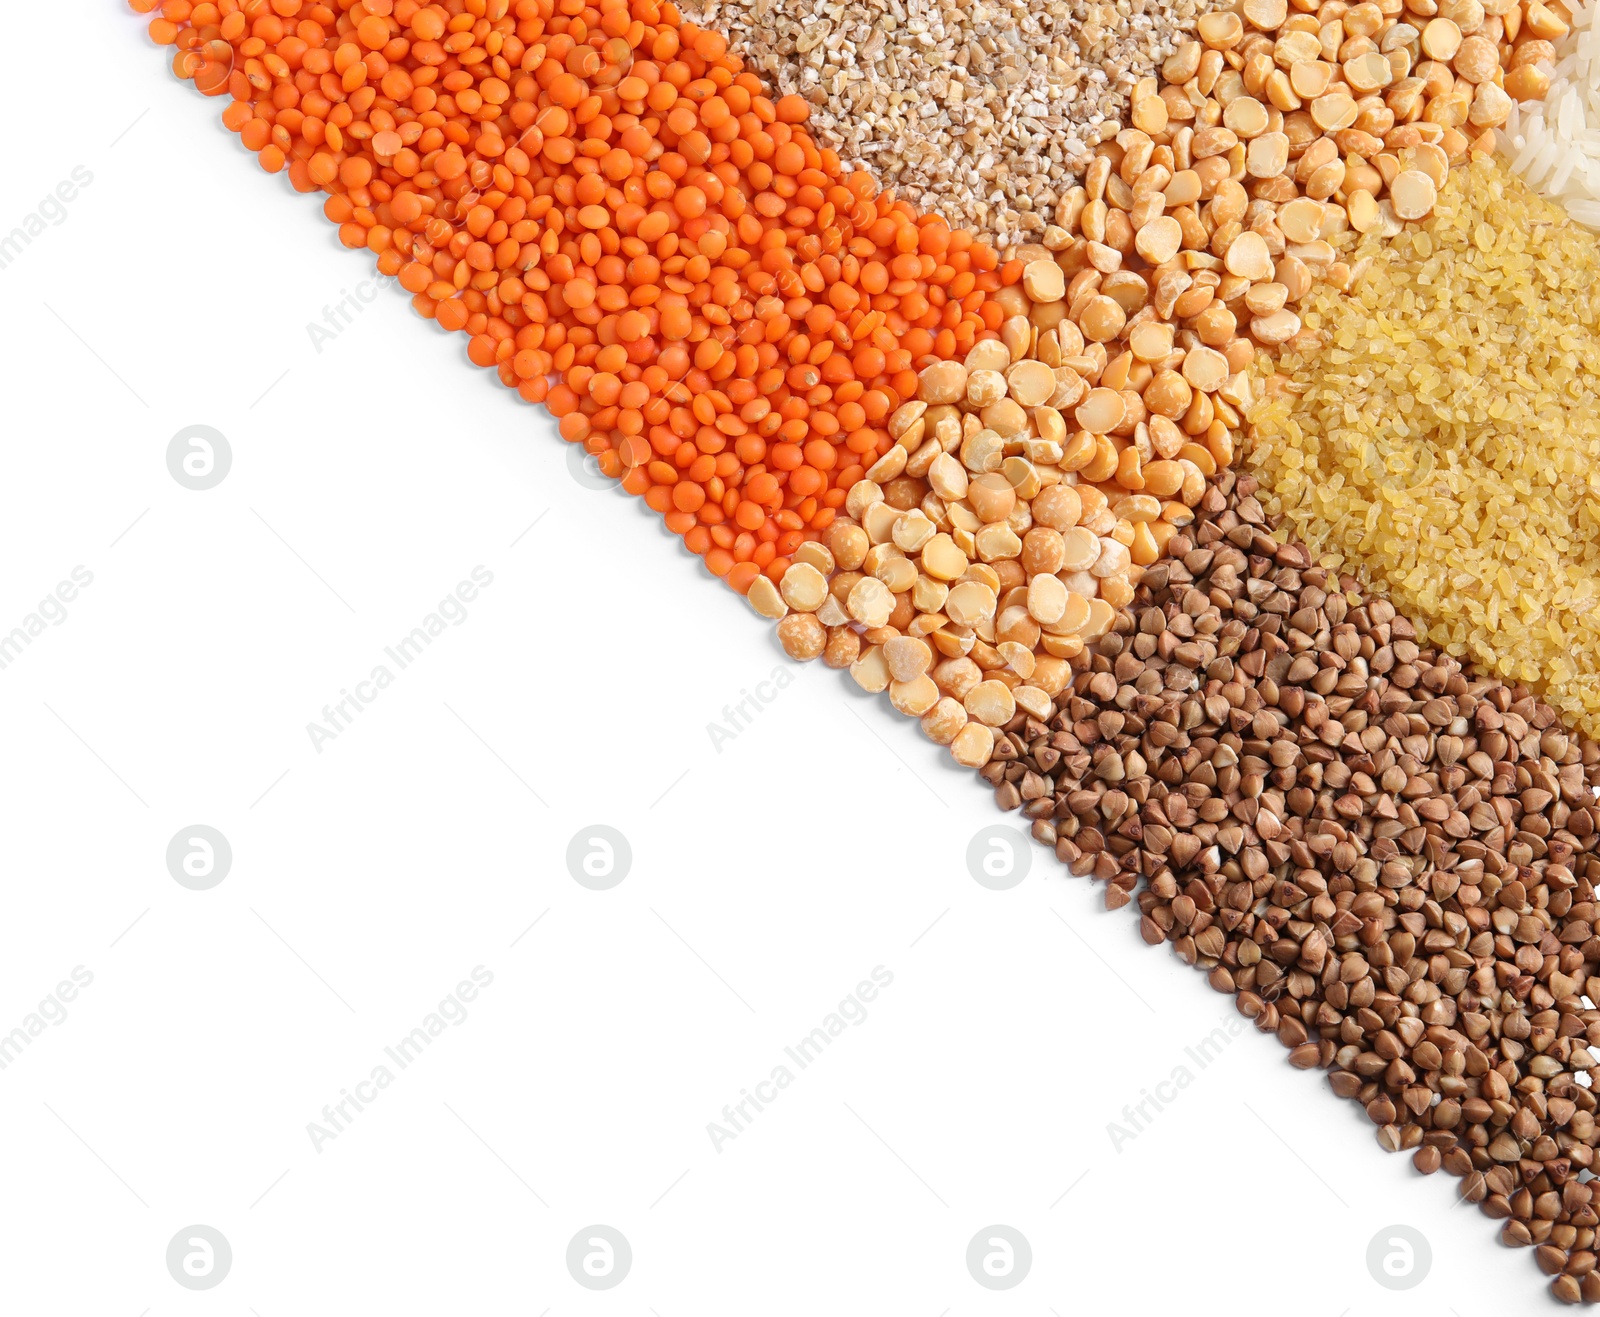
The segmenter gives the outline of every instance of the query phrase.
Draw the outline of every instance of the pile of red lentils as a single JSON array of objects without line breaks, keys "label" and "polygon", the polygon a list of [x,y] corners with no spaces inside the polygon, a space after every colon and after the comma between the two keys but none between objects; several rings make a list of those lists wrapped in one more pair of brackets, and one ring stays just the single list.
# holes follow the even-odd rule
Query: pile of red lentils
[{"label": "pile of red lentils", "polygon": [[324,211],[347,246],[372,252],[382,273],[397,276],[419,314],[466,336],[469,359],[559,418],[562,437],[584,447],[740,593],[760,574],[780,578],[800,543],[825,531],[864,470],[895,445],[886,426],[927,364],[961,354],[1000,326],[985,297],[1003,285],[996,254],[934,216],[920,215],[812,143],[799,97],[770,100],[717,34],[698,30],[657,0],[445,0],[367,0],[336,5],[285,0],[133,0],[158,43],[174,48],[174,69],[228,102],[223,117],[268,172],[286,172],[297,191],[326,193]]}]

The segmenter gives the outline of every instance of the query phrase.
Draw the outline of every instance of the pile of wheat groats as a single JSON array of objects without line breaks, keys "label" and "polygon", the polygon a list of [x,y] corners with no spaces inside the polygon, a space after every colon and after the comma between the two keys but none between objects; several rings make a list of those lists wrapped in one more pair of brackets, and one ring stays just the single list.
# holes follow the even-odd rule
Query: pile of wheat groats
[{"label": "pile of wheat groats", "polygon": [[1192,0],[1065,5],[1037,0],[984,0],[923,6],[808,0],[711,0],[687,6],[697,20],[728,34],[736,51],[775,89],[803,96],[813,107],[811,123],[818,140],[914,201],[976,231],[1002,249],[1042,235],[1062,198],[1081,178],[1095,148],[1125,126],[1131,95],[1192,32],[1201,5]]}]

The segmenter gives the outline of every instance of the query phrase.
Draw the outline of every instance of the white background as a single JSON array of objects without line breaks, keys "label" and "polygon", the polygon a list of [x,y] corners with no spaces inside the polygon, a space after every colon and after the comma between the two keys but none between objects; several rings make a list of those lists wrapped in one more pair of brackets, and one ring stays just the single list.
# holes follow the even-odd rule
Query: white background
[{"label": "white background", "polygon": [[[33,1314],[714,1314],[847,1312],[907,1314],[1231,1313],[1266,1302],[1313,1314],[1485,1313],[1546,1303],[1532,1259],[1491,1247],[1495,1226],[1377,1147],[1366,1119],[1248,1030],[1135,1140],[1115,1150],[1106,1127],[1233,1009],[1038,847],[1022,885],[996,893],[972,880],[964,856],[973,834],[1000,821],[985,787],[820,664],[804,671],[720,753],[706,726],[784,661],[766,628],[633,502],[575,480],[555,429],[389,291],[319,355],[306,326],[371,272],[370,257],[341,250],[315,203],[262,174],[116,3],[98,0],[50,14],[51,42],[8,65],[1,233],[83,164],[94,182],[1,278],[6,412],[0,487],[0,633],[18,624],[79,564],[94,581],[0,676],[0,764],[9,821],[0,940],[0,1034],[18,1026],[80,964],[94,981],[0,1076],[4,1311]],[[455,625],[319,755],[305,729],[479,564],[495,578]],[[480,964],[494,976],[467,1014],[320,1152],[306,1128]],[[720,1152],[706,1129],[878,966],[894,977],[857,1023]],[[1368,1240],[1397,1221],[1424,1231],[1435,1261],[1421,1290],[1393,1295],[1368,1275]],[[965,1268],[967,1241],[993,1222],[1021,1230],[1034,1250],[1031,1274],[1004,1294],[979,1288]],[[598,1221],[631,1241],[632,1273],[610,1292],[580,1289],[564,1264],[573,1233]],[[167,1274],[168,1240],[195,1222],[223,1232],[235,1259],[221,1286],[195,1294]],[[186,891],[166,871],[168,840],[196,822],[226,834],[234,864],[213,891]],[[225,433],[234,465],[219,487],[193,493],[167,473],[167,443],[193,423]],[[628,837],[633,867],[615,890],[590,892],[568,875],[568,842],[596,822]]]}]

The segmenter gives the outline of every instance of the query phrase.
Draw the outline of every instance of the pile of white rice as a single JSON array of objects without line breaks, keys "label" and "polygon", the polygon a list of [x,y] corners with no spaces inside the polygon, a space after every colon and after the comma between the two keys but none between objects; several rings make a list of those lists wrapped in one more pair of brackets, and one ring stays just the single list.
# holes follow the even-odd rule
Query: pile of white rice
[{"label": "pile of white rice", "polygon": [[1542,65],[1552,81],[1544,101],[1515,104],[1507,121],[1497,133],[1499,147],[1514,171],[1541,194],[1561,204],[1576,221],[1600,230],[1600,26],[1595,22],[1600,0],[1588,0],[1573,16],[1570,32],[1556,45],[1554,62]]}]

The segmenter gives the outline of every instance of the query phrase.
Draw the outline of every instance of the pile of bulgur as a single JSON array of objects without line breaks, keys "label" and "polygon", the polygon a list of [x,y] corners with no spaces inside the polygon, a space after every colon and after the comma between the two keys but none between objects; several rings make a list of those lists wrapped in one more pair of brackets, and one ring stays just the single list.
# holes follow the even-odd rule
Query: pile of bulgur
[{"label": "pile of bulgur", "polygon": [[1252,419],[1250,462],[1267,484],[1266,508],[1286,521],[1325,565],[1356,573],[1420,621],[1423,641],[1505,680],[1526,682],[1590,736],[1600,732],[1600,379],[1600,242],[1497,163],[1485,160],[1451,172],[1432,217],[1386,241],[1373,231],[1349,258],[1365,274],[1349,295],[1318,287],[1304,306],[1306,350],[1285,352]]}]

